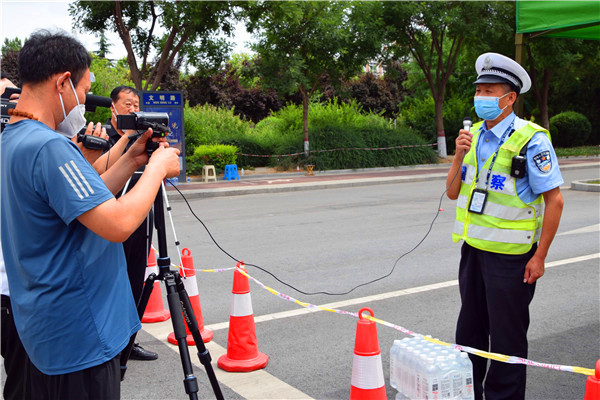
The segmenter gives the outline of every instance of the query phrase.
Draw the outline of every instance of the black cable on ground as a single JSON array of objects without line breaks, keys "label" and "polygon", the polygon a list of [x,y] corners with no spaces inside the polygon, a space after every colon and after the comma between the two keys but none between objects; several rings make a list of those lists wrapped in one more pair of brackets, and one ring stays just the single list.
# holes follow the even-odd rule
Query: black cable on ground
[{"label": "black cable on ground", "polygon": [[[390,271],[386,274],[370,281],[359,284],[344,292],[336,292],[334,293],[326,291],[308,292],[304,291],[293,286],[280,279],[272,273],[264,268],[254,264],[248,263],[243,263],[247,266],[253,267],[269,275],[278,282],[304,295],[316,295],[320,294],[332,296],[346,295],[361,287],[369,285],[389,277],[394,271],[398,263],[402,258],[416,250],[425,240],[429,235],[435,222],[439,215],[443,198],[449,188],[453,183],[461,169],[459,168],[446,189],[441,195],[436,213],[430,225],[428,230],[422,239],[410,250],[397,258]],[[241,262],[219,245],[204,222],[196,215],[188,201],[180,190],[171,181],[167,179],[168,183],[171,184],[182,197],[192,214],[202,225],[215,245],[226,255],[237,263]]]}]

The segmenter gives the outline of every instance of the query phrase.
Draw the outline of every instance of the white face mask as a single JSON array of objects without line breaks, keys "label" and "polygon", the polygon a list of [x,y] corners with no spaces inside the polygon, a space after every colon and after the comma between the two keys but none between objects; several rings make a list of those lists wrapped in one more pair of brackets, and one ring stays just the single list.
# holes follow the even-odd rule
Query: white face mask
[{"label": "white face mask", "polygon": [[115,102],[111,102],[112,106],[111,112],[115,118],[116,120],[117,118],[120,114],[117,112],[116,107],[114,103]]},{"label": "white face mask", "polygon": [[57,126],[56,131],[70,139],[72,138],[85,126],[86,122],[84,115],[85,111],[85,104],[80,104],[71,79],[69,77],[69,81],[75,96],[77,104],[67,115],[65,109],[62,97],[59,91],[59,96],[63,112],[64,118],[62,122]]}]

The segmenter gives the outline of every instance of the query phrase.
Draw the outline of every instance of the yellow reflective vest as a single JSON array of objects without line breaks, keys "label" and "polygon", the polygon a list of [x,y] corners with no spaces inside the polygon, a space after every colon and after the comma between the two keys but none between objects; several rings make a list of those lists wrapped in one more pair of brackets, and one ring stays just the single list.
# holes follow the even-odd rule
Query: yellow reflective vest
[{"label": "yellow reflective vest", "polygon": [[[550,138],[549,132],[542,127],[530,122],[513,132],[500,148],[491,172],[486,205],[481,215],[467,211],[473,191],[476,187],[477,167],[477,144],[480,128],[483,122],[479,122],[472,127],[473,143],[463,162],[462,179],[456,210],[456,218],[453,236],[454,243],[463,240],[473,247],[487,251],[505,254],[523,254],[529,251],[534,243],[539,241],[542,226],[544,206],[542,194],[538,196],[534,201],[528,204],[521,201],[517,194],[516,179],[510,175],[512,160],[530,140],[536,132],[543,132]],[[484,184],[493,157],[489,157],[482,168],[479,179]]]}]

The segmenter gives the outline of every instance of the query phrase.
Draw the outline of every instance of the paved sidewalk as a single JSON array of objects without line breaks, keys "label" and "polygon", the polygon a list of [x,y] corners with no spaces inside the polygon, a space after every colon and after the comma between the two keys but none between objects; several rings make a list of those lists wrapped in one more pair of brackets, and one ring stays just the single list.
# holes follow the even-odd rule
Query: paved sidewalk
[{"label": "paved sidewalk", "polygon": [[[254,175],[240,176],[240,180],[226,181],[220,176],[217,182],[203,182],[195,181],[180,184],[176,187],[183,192],[188,199],[252,194],[296,191],[371,185],[434,180],[445,180],[451,163],[440,164],[352,170],[315,171],[314,175],[307,176],[305,172],[287,173],[280,173],[268,175]],[[561,169],[595,168],[600,170],[600,157],[576,157],[559,159]],[[169,201],[181,200],[181,196],[168,184],[166,188]]]}]

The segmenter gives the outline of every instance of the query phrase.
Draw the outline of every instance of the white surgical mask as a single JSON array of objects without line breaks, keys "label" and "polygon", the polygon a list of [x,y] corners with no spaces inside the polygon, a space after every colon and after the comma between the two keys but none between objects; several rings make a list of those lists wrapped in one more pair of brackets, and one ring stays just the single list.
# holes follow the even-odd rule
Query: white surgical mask
[{"label": "white surgical mask", "polygon": [[59,95],[64,117],[63,121],[57,126],[56,131],[70,139],[74,137],[85,125],[86,121],[84,116],[85,112],[85,104],[80,104],[71,79],[69,77],[69,81],[77,102],[77,105],[70,111],[68,115],[66,113],[63,100],[59,91]]},{"label": "white surgical mask", "polygon": [[117,111],[114,102],[111,102],[112,106],[111,112],[113,112],[111,113],[115,116],[115,120],[120,114]]}]

